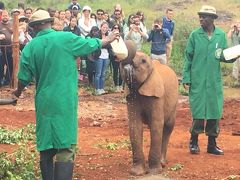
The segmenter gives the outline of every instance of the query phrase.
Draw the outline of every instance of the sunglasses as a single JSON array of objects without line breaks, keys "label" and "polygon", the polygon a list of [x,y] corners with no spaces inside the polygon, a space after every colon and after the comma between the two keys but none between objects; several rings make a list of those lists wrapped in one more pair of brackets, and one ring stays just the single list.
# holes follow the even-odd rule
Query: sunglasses
[{"label": "sunglasses", "polygon": [[97,15],[105,15],[102,13],[97,13]]}]

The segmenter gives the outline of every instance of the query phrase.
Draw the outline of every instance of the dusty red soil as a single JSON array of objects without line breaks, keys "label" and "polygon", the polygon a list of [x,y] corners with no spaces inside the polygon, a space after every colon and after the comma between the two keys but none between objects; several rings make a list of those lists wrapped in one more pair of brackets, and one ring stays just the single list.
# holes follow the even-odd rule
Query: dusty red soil
[{"label": "dusty red soil", "polygon": [[[114,179],[133,179],[134,177],[130,176],[129,171],[131,167],[131,151],[129,150],[128,123],[126,105],[124,102],[123,94],[108,94],[96,97],[80,90],[79,107],[79,131],[78,144],[79,150],[75,164],[75,179],[83,179],[90,180],[95,179],[99,180]],[[201,151],[199,155],[191,155],[188,150],[189,133],[188,131],[191,124],[191,118],[189,110],[189,105],[186,97],[180,96],[179,101],[176,123],[170,142],[167,156],[168,162],[167,166],[162,173],[172,179],[227,179],[232,175],[240,180],[240,136],[233,136],[232,133],[235,130],[240,130],[240,98],[230,99],[225,99],[223,116],[220,127],[222,132],[217,140],[218,144],[226,153],[222,156],[217,156],[206,153],[207,137],[202,133],[199,144]],[[18,128],[28,124],[35,122],[35,118],[33,96],[31,91],[27,90],[24,94],[23,98],[19,100],[17,106],[6,105],[0,107],[0,126],[5,126],[13,128]],[[144,132],[144,147],[146,158],[149,148],[149,131],[146,126]],[[182,169],[174,171],[169,169],[176,164],[183,165]],[[0,145],[0,151],[13,149],[8,145]],[[110,150],[106,145],[116,145],[116,150]],[[0,89],[2,95],[7,92]]]}]

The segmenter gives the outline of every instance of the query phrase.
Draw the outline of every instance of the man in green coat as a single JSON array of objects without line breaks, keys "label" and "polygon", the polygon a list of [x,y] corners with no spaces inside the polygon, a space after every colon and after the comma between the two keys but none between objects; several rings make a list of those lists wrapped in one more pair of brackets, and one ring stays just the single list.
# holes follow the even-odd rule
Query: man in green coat
[{"label": "man in green coat", "polygon": [[[225,61],[222,51],[227,47],[226,35],[222,30],[214,26],[214,19],[218,18],[215,8],[210,6],[203,6],[198,13],[201,27],[193,31],[190,36],[187,45],[185,52],[185,58],[183,72],[183,85],[185,89],[189,90],[189,97],[190,107],[193,119],[192,126],[190,130],[191,136],[189,147],[190,153],[195,154],[199,153],[200,151],[198,144],[198,134],[205,132],[208,137],[208,143],[207,152],[216,155],[222,155],[223,151],[216,145],[216,138],[219,133],[219,121],[222,117],[223,101],[223,95],[221,73],[220,61]],[[204,120],[206,120],[206,125],[204,129]]]},{"label": "man in green coat", "polygon": [[[13,93],[19,98],[23,89],[34,79],[36,83],[35,105],[36,109],[36,126],[37,148],[40,153],[40,167],[43,180],[71,180],[73,172],[73,164],[75,153],[75,149],[77,142],[78,120],[77,122],[78,91],[77,76],[78,74],[76,62],[76,57],[86,55],[101,47],[106,45],[118,37],[119,33],[113,33],[103,40],[97,39],[84,39],[71,33],[65,32],[57,32],[50,28],[53,20],[49,15],[47,11],[42,10],[38,10],[31,17],[29,25],[33,28],[37,35],[24,49],[21,56],[18,77],[18,88]],[[56,161],[54,166],[53,158],[56,154]]]}]

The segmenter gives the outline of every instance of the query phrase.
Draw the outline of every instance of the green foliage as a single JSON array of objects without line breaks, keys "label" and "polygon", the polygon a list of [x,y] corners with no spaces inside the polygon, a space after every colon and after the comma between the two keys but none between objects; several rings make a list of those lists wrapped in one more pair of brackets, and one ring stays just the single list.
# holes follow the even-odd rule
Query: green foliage
[{"label": "green foliage", "polygon": [[109,143],[106,145],[106,149],[111,150],[117,150],[118,146],[116,143]]},{"label": "green foliage", "polygon": [[150,48],[151,44],[148,42],[144,42],[142,45],[141,51],[145,53],[146,54],[150,55],[150,50],[151,46]]},{"label": "green foliage", "polygon": [[4,152],[0,154],[0,179],[7,180],[30,180],[34,179],[39,176],[39,169],[36,169],[37,157],[37,153],[34,149],[36,148],[34,147],[33,149],[29,148],[30,147],[25,144],[21,146],[12,154],[8,154]]},{"label": "green foliage", "polygon": [[101,143],[99,143],[95,146],[102,149],[112,150],[116,150],[120,148],[126,148],[127,146],[128,150],[131,150],[131,144],[129,140],[126,140],[114,142],[109,142],[108,138],[107,140],[106,138],[105,142]]},{"label": "green foliage", "polygon": [[0,127],[0,143],[5,144],[12,144],[21,143],[23,141],[27,142],[25,141],[34,140],[35,138],[35,125],[28,125],[25,127],[20,129],[14,130],[9,130],[2,127]]},{"label": "green foliage", "polygon": [[178,163],[174,165],[170,168],[170,170],[175,171],[179,170],[183,168],[183,165],[179,163]]},{"label": "green foliage", "polygon": [[187,21],[179,20],[180,21],[175,20],[177,21],[174,36],[174,38],[172,51],[170,65],[175,71],[178,75],[181,75],[183,62],[184,62],[184,53],[186,46],[188,38],[190,34],[193,30],[195,27],[195,25],[194,24]]},{"label": "green foliage", "polygon": [[188,96],[188,91],[184,89],[183,85],[181,83],[179,86],[179,92],[181,95]]},{"label": "green foliage", "polygon": [[9,130],[2,127],[0,127],[0,143],[7,144],[18,144],[19,148],[12,154],[8,154],[5,152],[0,153],[0,179],[7,180],[31,180],[36,178],[36,175],[38,178],[39,170],[35,169],[37,161],[37,157],[35,149],[35,147],[29,147],[29,141],[35,141],[35,125],[30,124],[25,127],[20,129],[14,130]]}]

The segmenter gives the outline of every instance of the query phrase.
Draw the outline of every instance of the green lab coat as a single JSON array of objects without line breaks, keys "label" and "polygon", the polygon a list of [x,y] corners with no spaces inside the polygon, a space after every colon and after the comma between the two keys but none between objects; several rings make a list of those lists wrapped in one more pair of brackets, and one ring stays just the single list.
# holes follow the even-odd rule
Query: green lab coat
[{"label": "green lab coat", "polygon": [[77,79],[78,73],[76,63],[76,57],[88,54],[101,47],[101,41],[97,39],[84,39],[69,32],[57,32],[51,29],[46,29],[39,32],[35,38],[25,47],[22,53],[20,61],[18,77],[19,81],[26,85],[34,79],[35,79],[36,83],[35,105],[36,111],[36,125],[37,147],[38,151],[54,148],[58,149],[63,148],[68,148],[77,143],[77,129],[78,125],[77,118],[78,96],[78,88]]},{"label": "green lab coat", "polygon": [[223,94],[221,74],[220,61],[225,61],[222,51],[227,47],[227,43],[225,33],[220,29],[216,27],[210,39],[205,31],[201,27],[191,33],[187,45],[185,52],[185,58],[183,70],[183,83],[190,83],[189,98],[190,107],[193,119],[219,119],[222,117],[223,101]]}]

